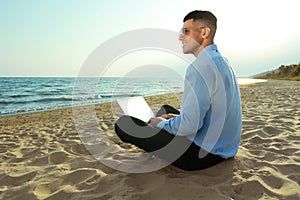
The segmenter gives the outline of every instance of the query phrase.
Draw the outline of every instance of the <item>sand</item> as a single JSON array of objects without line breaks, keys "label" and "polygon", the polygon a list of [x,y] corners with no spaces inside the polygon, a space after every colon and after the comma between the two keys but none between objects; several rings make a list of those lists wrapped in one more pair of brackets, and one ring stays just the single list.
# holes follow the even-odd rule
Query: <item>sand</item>
[{"label": "sand", "polygon": [[[84,138],[80,138],[74,122],[71,108],[28,114],[0,117],[0,199],[126,199],[130,200],[141,199],[146,200],[155,199],[187,199],[191,200],[202,199],[300,199],[300,82],[286,81],[270,81],[241,87],[241,94],[243,110],[243,133],[239,150],[235,158],[223,162],[208,169],[190,172],[184,171],[171,166],[147,173],[130,173],[119,171],[96,160],[100,157],[115,166],[126,165],[136,158],[131,155],[144,155],[143,151],[129,144],[122,143],[115,134],[113,126],[116,119],[120,113],[114,104],[102,104],[96,106],[97,120],[98,126],[91,126],[85,136],[91,138],[90,150],[97,149],[100,143],[111,149],[113,153],[104,155],[95,155],[87,150],[83,144]],[[164,95],[147,98],[148,102],[155,111],[163,103],[171,104],[178,108],[180,101],[180,94],[175,95]],[[106,137],[106,141],[100,140],[101,136],[94,133],[102,129]],[[95,109],[91,106],[82,108],[82,110]],[[149,157],[149,161],[156,158]]]}]

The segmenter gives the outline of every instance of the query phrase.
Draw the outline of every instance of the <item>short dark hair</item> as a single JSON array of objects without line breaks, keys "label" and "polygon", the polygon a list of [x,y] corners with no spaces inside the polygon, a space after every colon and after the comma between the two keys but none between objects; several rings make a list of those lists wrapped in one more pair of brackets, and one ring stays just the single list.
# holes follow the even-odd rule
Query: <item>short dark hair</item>
[{"label": "short dark hair", "polygon": [[183,22],[188,21],[186,20],[193,19],[195,21],[200,21],[204,23],[209,27],[211,28],[212,33],[212,37],[214,37],[217,27],[217,19],[214,14],[213,15],[210,11],[206,11],[196,10],[189,13],[184,17]]}]

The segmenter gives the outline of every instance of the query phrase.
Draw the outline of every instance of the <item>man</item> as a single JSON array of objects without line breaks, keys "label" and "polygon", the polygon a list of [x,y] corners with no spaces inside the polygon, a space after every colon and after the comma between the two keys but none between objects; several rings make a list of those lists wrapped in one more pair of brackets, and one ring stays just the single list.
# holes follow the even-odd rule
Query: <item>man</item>
[{"label": "man", "polygon": [[217,19],[210,11],[199,11],[195,10],[187,14],[183,20],[184,24],[180,34],[179,39],[182,43],[183,52],[186,54],[192,54],[197,58],[187,69],[185,79],[185,83],[180,112],[172,107],[167,105],[162,106],[156,117],[151,119],[148,124],[135,118],[128,116],[123,116],[115,123],[115,130],[118,136],[125,142],[131,143],[169,162],[176,167],[186,170],[197,170],[209,167],[234,156],[237,152],[240,141],[241,131],[241,110],[239,89],[233,72],[226,59],[223,58],[214,42],[214,38],[217,27]]}]

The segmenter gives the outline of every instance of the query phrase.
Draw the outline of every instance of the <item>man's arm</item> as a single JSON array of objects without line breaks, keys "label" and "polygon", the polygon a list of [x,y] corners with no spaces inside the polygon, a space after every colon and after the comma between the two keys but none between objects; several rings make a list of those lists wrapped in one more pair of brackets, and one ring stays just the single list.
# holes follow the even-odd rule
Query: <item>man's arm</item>
[{"label": "man's arm", "polygon": [[183,95],[180,115],[176,117],[167,120],[159,119],[155,119],[155,122],[158,122],[157,127],[164,129],[170,133],[182,136],[192,135],[197,133],[197,132],[203,125],[204,119],[208,110],[210,109],[211,101],[208,89],[206,84],[204,80],[196,70],[191,66],[187,70]]}]

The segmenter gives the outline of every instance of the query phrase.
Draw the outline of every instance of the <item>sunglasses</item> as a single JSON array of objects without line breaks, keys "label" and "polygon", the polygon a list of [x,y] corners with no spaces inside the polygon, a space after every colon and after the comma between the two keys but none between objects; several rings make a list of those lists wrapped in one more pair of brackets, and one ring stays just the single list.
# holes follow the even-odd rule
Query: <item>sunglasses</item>
[{"label": "sunglasses", "polygon": [[206,28],[204,27],[190,28],[186,28],[182,27],[179,32],[179,36],[184,36],[190,32],[190,31],[194,29],[198,29],[201,30],[202,28]]}]

